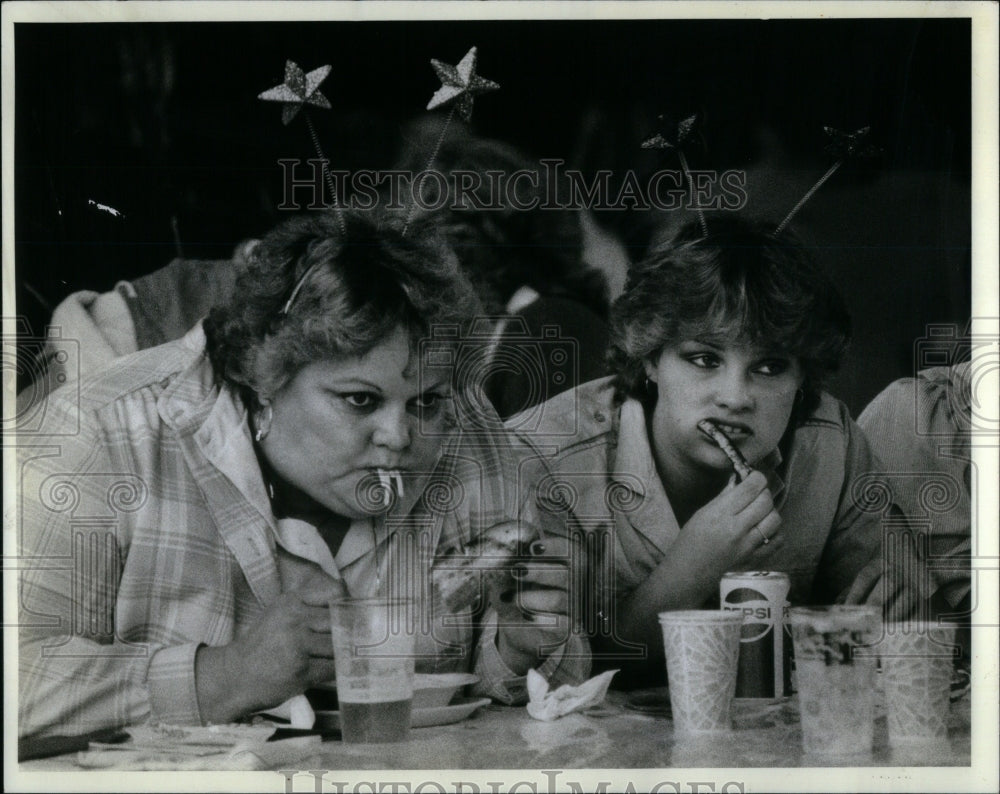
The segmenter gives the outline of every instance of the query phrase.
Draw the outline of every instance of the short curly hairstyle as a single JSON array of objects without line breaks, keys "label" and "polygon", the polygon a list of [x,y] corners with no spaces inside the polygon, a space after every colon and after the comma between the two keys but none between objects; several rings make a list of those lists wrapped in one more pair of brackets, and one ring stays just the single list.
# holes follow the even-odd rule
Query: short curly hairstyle
[{"label": "short curly hairstyle", "polygon": [[[400,327],[406,328],[413,346],[437,324],[460,325],[478,312],[478,302],[453,253],[429,228],[413,224],[406,236],[396,221],[347,210],[340,213],[327,212],[296,216],[276,227],[252,249],[229,303],[213,308],[204,323],[208,354],[217,379],[233,387],[247,401],[277,392],[304,366],[317,360],[348,355],[364,355]],[[298,286],[290,311],[283,310]]]},{"label": "short curly hairstyle", "polygon": [[666,347],[694,337],[773,348],[799,360],[805,374],[800,415],[807,415],[817,406],[825,378],[838,369],[851,336],[850,317],[839,291],[801,243],[787,233],[776,234],[772,225],[732,216],[712,219],[706,237],[695,223],[684,227],[672,241],[656,249],[631,269],[624,291],[612,308],[609,359],[620,400],[627,396],[647,400],[645,362],[654,359]]}]

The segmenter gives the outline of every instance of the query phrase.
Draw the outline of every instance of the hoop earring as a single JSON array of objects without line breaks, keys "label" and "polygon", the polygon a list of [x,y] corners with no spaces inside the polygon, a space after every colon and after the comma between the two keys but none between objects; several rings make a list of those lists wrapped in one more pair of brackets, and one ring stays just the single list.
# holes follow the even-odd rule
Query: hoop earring
[{"label": "hoop earring", "polygon": [[254,415],[254,423],[256,427],[254,438],[255,442],[259,442],[266,438],[270,431],[273,418],[273,409],[271,405],[267,404],[259,411]]}]

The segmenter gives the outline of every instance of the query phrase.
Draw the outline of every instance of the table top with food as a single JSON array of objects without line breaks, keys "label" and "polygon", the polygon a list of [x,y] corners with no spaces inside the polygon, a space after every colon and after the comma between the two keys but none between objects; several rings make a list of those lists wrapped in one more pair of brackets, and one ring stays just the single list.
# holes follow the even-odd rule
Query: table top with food
[{"label": "table top with food", "polygon": [[[855,766],[968,766],[971,753],[971,704],[967,694],[950,705],[946,739],[903,747],[890,746],[885,702],[877,698],[872,749],[866,754],[816,756],[803,752],[799,696],[773,700],[732,700],[732,727],[729,731],[679,734],[672,719],[668,688],[609,692],[597,703],[550,720],[536,719],[527,708],[490,704],[487,700],[466,696],[462,687],[434,686],[433,676],[423,678],[428,691],[419,690],[411,728],[404,741],[388,743],[347,743],[341,739],[338,711],[318,709],[313,731],[296,731],[272,720],[244,726],[132,728],[112,741],[90,742],[88,749],[22,762],[21,771],[123,770],[179,769],[183,770],[374,769],[614,769]],[[455,676],[443,677],[451,684]]]}]

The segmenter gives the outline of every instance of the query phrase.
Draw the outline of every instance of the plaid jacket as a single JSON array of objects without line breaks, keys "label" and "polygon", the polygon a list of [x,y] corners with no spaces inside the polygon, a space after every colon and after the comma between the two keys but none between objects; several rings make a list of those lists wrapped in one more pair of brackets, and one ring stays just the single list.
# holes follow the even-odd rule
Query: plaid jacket
[{"label": "plaid jacket", "polygon": [[[289,549],[288,533],[278,531],[254,458],[244,411],[227,390],[215,387],[200,325],[182,340],[126,357],[99,375],[59,389],[30,414],[34,424],[18,433],[19,631],[19,735],[71,734],[147,721],[185,724],[200,723],[193,664],[198,646],[227,644],[253,623],[257,615],[313,563]],[[489,526],[519,514],[518,497],[502,433],[456,432],[421,490],[396,507],[374,533],[367,522],[355,522],[336,555],[336,566],[353,594],[387,593],[428,596],[430,564],[435,557],[461,550]],[[495,618],[480,619],[469,610],[465,619],[435,615],[425,621],[418,640],[419,670],[476,669],[484,692],[508,703],[524,699],[524,682],[505,667],[495,648]],[[555,684],[583,679],[590,668],[584,642],[552,654],[540,669]]]}]

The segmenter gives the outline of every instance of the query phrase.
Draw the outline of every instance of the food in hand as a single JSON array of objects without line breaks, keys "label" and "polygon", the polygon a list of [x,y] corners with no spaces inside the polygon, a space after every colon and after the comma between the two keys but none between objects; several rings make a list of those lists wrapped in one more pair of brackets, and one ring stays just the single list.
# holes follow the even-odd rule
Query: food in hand
[{"label": "food in hand", "polygon": [[495,525],[487,530],[482,537],[459,553],[444,556],[435,561],[431,569],[432,585],[435,605],[447,613],[452,613],[468,607],[478,599],[482,589],[491,583],[499,584],[504,576],[509,576],[515,561],[519,558],[523,531],[517,522],[512,521]]},{"label": "food in hand", "polygon": [[725,453],[732,463],[739,481],[746,479],[753,471],[742,454],[722,430],[709,420],[700,420],[696,426],[705,434]]}]

